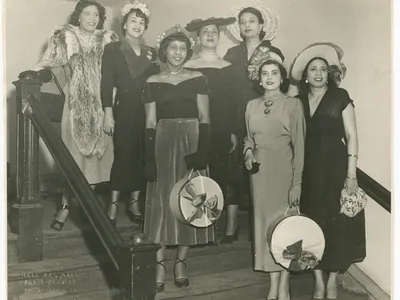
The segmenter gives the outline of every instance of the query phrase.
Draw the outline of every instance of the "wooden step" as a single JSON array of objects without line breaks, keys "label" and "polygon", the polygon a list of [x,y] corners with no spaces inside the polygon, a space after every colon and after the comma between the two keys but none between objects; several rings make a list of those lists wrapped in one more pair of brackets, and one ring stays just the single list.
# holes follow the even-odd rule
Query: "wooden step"
[{"label": "wooden step", "polygon": [[[113,266],[106,256],[81,255],[81,256],[65,258],[51,259],[42,262],[18,264],[9,266],[8,283],[9,291],[9,295],[16,296],[20,296],[27,293],[34,294],[41,294],[43,298],[50,293],[51,297],[54,297],[54,292],[73,293],[83,293],[92,291],[109,289],[117,275]],[[190,249],[188,261],[188,271],[191,276],[202,274],[214,274],[222,271],[233,270],[252,266],[252,259],[250,242],[245,239],[243,239],[231,245],[208,246],[201,248]],[[173,266],[176,253],[176,249],[167,249],[166,254],[167,280],[172,278],[173,274]]]}]

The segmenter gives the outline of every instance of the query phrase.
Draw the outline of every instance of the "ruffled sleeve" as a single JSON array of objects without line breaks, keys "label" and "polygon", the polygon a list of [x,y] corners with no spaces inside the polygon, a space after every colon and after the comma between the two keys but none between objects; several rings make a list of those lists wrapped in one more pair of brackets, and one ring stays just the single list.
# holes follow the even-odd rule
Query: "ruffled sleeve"
[{"label": "ruffled sleeve", "polygon": [[153,99],[151,91],[152,88],[150,83],[145,83],[142,94],[142,102],[145,103],[150,103],[155,102],[155,99]]},{"label": "ruffled sleeve", "polygon": [[206,77],[204,75],[202,76],[198,76],[200,77],[196,78],[196,86],[197,94],[205,95],[209,95],[210,93],[210,91]]},{"label": "ruffled sleeve", "polygon": [[352,104],[354,108],[354,102],[350,97],[348,92],[347,91],[347,90],[340,88],[339,87],[337,91],[338,93],[338,99],[340,102],[341,109],[342,111],[350,104]]}]

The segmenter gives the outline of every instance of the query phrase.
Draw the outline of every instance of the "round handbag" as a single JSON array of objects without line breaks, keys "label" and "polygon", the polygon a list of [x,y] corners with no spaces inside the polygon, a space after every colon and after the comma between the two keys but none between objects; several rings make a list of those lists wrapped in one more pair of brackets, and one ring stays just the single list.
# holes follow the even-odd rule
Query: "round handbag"
[{"label": "round handbag", "polygon": [[364,209],[367,203],[367,197],[364,191],[360,188],[358,188],[356,193],[352,195],[348,194],[346,187],[342,189],[340,201],[341,207],[340,213],[341,213],[349,217],[354,217],[360,212]]},{"label": "round handbag", "polygon": [[193,171],[192,169],[188,176],[186,176],[177,182],[172,189],[170,196],[170,206],[171,210],[178,221],[197,227],[203,228],[211,225],[217,221],[222,212],[224,204],[222,191],[217,183],[208,177],[202,176],[197,170],[197,176],[192,177]]},{"label": "round handbag", "polygon": [[295,210],[286,209],[285,213],[271,222],[267,232],[267,240],[270,251],[276,263],[291,271],[302,271],[308,269],[313,269],[321,259],[325,248],[325,240],[322,230],[316,222],[304,215],[300,213],[299,209],[297,205]]}]

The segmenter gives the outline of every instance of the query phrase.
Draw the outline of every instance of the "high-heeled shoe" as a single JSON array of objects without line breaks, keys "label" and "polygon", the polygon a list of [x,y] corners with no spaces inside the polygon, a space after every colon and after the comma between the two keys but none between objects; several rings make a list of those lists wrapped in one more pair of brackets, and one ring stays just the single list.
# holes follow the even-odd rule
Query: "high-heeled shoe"
[{"label": "high-heeled shoe", "polygon": [[[163,282],[156,282],[156,293],[162,293],[165,289],[165,283]],[[157,262],[157,265],[159,265],[163,267],[165,271],[166,274],[167,269],[164,263],[164,260],[160,260],[162,261]]]},{"label": "high-heeled shoe", "polygon": [[187,277],[179,278],[176,277],[176,265],[179,263],[181,263],[185,265],[187,268],[186,259],[180,260],[182,259],[176,258],[176,260],[174,266],[174,282],[177,287],[180,288],[188,287],[190,283],[188,278]]},{"label": "high-heeled shoe", "polygon": [[229,235],[225,234],[222,238],[220,242],[222,244],[232,244],[233,242],[238,240],[239,234],[239,227],[237,227],[233,235]]},{"label": "high-heeled shoe", "polygon": [[137,203],[139,200],[140,199],[131,198],[129,205],[126,210],[126,213],[131,221],[137,224],[142,225],[144,221],[144,217],[141,213],[139,214],[135,214],[129,209],[131,208],[133,204]]},{"label": "high-heeled shoe", "polygon": [[[112,224],[116,229],[117,226],[117,219],[119,207],[118,202],[111,202],[108,207],[108,217]],[[114,205],[116,206],[116,212],[114,218],[110,218],[109,211],[113,204]]]},{"label": "high-heeled shoe", "polygon": [[50,225],[50,229],[51,228],[57,231],[62,231],[69,214],[69,205],[65,204],[62,204],[60,207],[60,208],[59,212],[63,210],[66,210],[67,212],[66,216],[64,220],[65,221],[60,221],[56,219],[54,219]]}]

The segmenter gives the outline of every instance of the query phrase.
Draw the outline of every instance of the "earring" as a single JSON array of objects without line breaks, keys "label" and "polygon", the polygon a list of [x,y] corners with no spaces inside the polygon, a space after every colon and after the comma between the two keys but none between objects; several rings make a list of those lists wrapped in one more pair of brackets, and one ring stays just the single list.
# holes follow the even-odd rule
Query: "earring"
[{"label": "earring", "polygon": [[305,83],[307,84],[308,83],[308,79],[305,79]]},{"label": "earring", "polygon": [[262,86],[262,82],[260,82],[259,85]]}]

